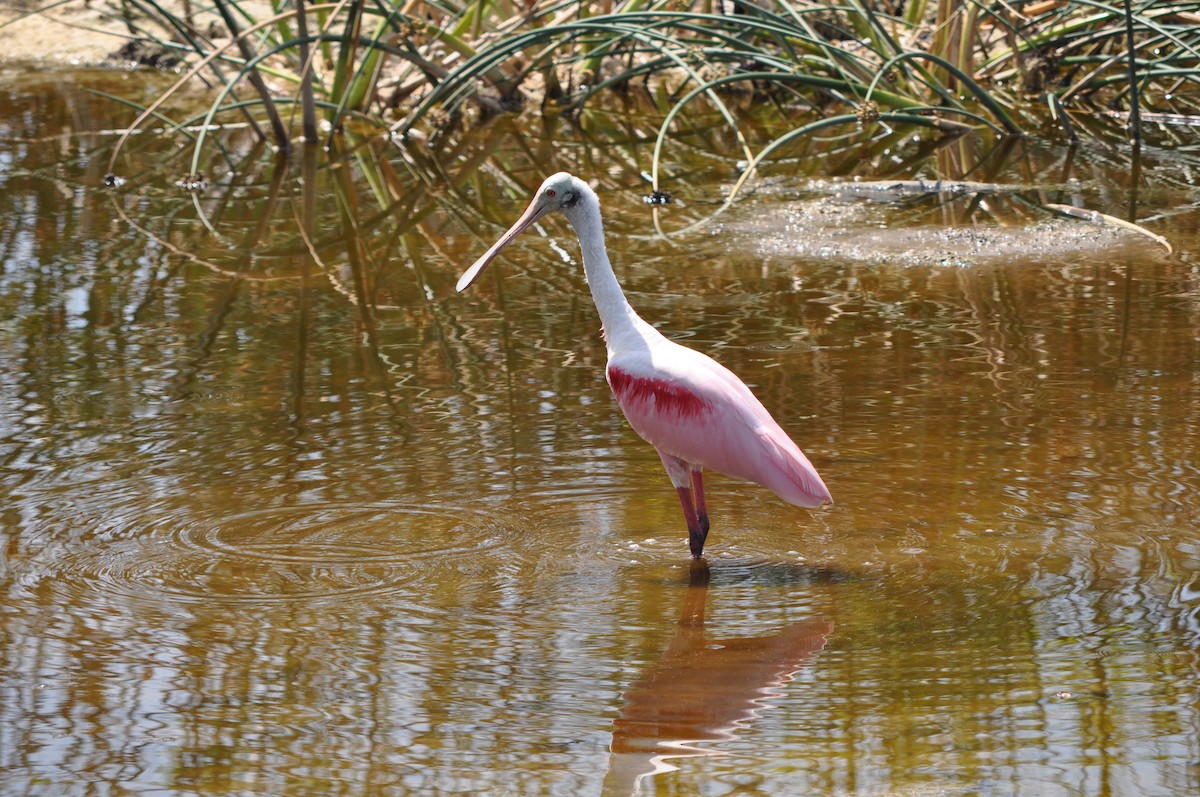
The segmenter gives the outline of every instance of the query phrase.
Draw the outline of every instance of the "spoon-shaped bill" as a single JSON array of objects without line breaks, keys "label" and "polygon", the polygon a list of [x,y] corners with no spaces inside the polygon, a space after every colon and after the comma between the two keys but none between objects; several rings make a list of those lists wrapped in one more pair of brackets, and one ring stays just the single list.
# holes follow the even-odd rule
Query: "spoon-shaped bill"
[{"label": "spoon-shaped bill", "polygon": [[462,292],[474,282],[505,246],[509,244],[514,238],[543,216],[550,210],[550,206],[542,203],[540,198],[535,198],[517,221],[461,276],[456,285],[456,292]]}]

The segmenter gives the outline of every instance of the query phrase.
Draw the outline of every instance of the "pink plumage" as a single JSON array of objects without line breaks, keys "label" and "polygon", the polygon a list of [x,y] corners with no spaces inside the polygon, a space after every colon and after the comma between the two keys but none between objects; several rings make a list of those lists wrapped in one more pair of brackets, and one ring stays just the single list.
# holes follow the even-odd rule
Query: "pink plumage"
[{"label": "pink plumage", "polygon": [[649,357],[635,356],[611,357],[607,369],[608,382],[627,420],[637,433],[661,452],[694,466],[764,485],[788,503],[812,508],[832,499],[829,492],[813,465],[737,375],[707,356],[662,338],[654,346],[662,349]]},{"label": "pink plumage", "polygon": [[688,527],[691,554],[700,559],[709,527],[701,473],[706,468],[763,485],[791,504],[812,508],[832,499],[816,469],[737,375],[707,356],[669,340],[637,315],[626,301],[607,257],[598,198],[585,182],[564,172],[546,179],[522,217],[460,278],[456,289],[462,292],[515,236],[551,211],[560,210],[567,216],[579,239],[590,290],[601,318],[608,351],[607,380],[625,417],[637,433],[656,448],[679,497]]}]

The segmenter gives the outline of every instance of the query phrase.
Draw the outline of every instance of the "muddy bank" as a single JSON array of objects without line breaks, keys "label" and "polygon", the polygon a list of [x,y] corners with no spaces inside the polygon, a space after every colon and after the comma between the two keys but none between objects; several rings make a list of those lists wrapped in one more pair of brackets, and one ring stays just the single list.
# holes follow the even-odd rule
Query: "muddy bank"
[{"label": "muddy bank", "polygon": [[[167,66],[140,57],[141,51],[121,51],[138,33],[131,32],[131,27],[115,10],[98,0],[79,0],[35,14],[28,13],[38,4],[0,0],[0,67],[26,70],[41,67],[127,67],[134,64]],[[197,10],[192,16],[193,26],[213,39],[227,36],[218,14]],[[145,16],[136,15],[132,23],[144,39],[147,35],[169,42],[173,33]],[[162,5],[183,16],[182,3],[167,2]],[[267,5],[253,3],[246,7],[253,13],[267,12]]]},{"label": "muddy bank", "polygon": [[23,17],[29,10],[23,3],[0,2],[0,66],[11,68],[116,66],[117,62],[109,59],[127,40],[128,28],[119,20],[98,9],[87,6],[82,2]]}]

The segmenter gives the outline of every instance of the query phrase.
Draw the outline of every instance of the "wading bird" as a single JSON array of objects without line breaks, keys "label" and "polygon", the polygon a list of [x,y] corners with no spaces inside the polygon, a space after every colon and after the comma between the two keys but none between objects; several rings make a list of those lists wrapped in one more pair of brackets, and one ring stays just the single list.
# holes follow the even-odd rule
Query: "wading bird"
[{"label": "wading bird", "polygon": [[516,236],[552,211],[562,211],[574,230],[581,246],[585,275],[600,317],[608,352],[606,378],[621,410],[635,431],[656,448],[681,502],[689,534],[691,556],[700,559],[710,525],[703,491],[702,470],[706,468],[765,486],[789,503],[814,508],[832,497],[813,465],[740,379],[710,357],[669,340],[637,315],[626,299],[607,256],[598,196],[583,180],[562,171],[546,179],[523,214],[460,278],[455,289],[463,292]]}]

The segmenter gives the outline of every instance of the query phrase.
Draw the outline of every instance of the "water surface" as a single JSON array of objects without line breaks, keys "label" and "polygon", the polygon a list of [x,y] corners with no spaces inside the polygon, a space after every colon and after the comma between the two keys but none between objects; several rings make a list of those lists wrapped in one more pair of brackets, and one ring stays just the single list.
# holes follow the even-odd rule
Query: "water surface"
[{"label": "water surface", "polygon": [[[187,161],[170,141],[139,141],[118,169],[130,181],[116,193],[102,188],[118,110],[81,90],[101,76],[73,74],[9,84],[0,97],[0,589],[0,793],[29,795],[151,794],[1188,795],[1200,790],[1200,298],[1194,144],[1146,150],[1137,181],[1119,144],[1067,150],[1033,139],[1008,146],[965,140],[946,146],[882,135],[794,156],[726,212],[709,219],[737,171],[719,131],[693,130],[670,149],[672,206],[646,206],[647,124],[615,111],[524,133],[506,119],[443,154],[444,182],[426,182],[431,155],[371,141],[337,164],[276,163],[238,138],[208,164],[209,190],[191,195],[173,186]],[[709,352],[740,374],[808,453],[836,497],[832,508],[798,510],[757,487],[711,476],[707,568],[690,564],[677,502],[654,451],[625,426],[603,380],[604,350],[568,226],[558,219],[521,238],[468,294],[454,294],[456,276],[517,216],[541,176],[560,167],[598,178],[614,262],[636,308],[671,336]],[[845,197],[829,180],[912,178],[918,174],[1004,186],[971,196]],[[1039,212],[1039,202],[1075,203],[1145,224],[1174,244],[1172,255],[1145,238]],[[320,187],[306,210],[303,183]]]}]

